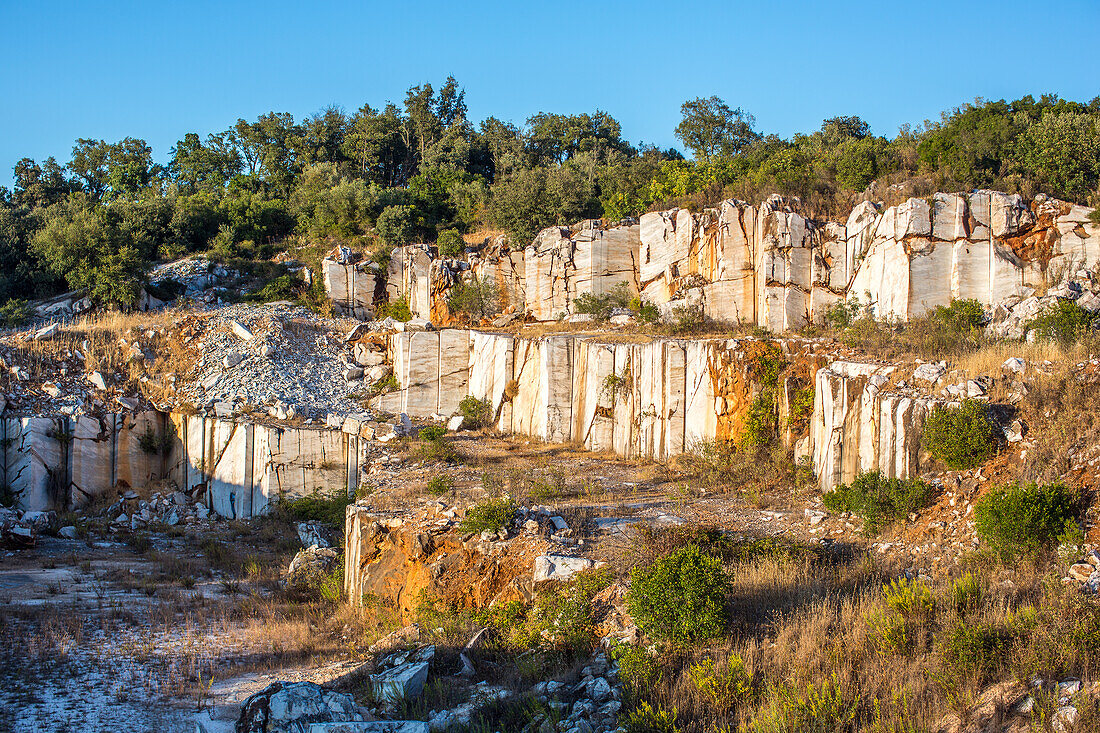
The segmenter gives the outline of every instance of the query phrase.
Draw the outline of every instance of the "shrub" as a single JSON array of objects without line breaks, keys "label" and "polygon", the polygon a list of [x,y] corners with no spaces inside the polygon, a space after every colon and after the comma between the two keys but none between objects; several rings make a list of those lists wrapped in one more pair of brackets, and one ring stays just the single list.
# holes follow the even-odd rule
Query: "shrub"
[{"label": "shrub", "polygon": [[631,694],[638,695],[647,688],[657,682],[661,675],[661,666],[660,659],[645,647],[622,643],[617,643],[611,649],[611,655],[619,664],[619,674]]},{"label": "shrub", "polygon": [[925,423],[922,440],[924,447],[935,457],[952,469],[969,469],[981,464],[994,453],[997,442],[997,429],[990,418],[987,405],[979,400],[966,399],[958,406],[935,406]]},{"label": "shrub", "polygon": [[956,681],[977,677],[983,681],[995,672],[998,664],[1005,655],[1012,638],[1010,634],[989,624],[974,624],[960,621],[946,633],[942,635],[939,649],[941,665],[947,678]]},{"label": "shrub", "polygon": [[465,250],[465,243],[460,233],[456,230],[451,229],[445,231],[440,234],[436,243],[439,258],[456,258],[463,254]]},{"label": "shrub", "polygon": [[306,288],[304,281],[293,275],[283,275],[267,282],[261,289],[246,296],[244,301],[263,303],[286,300],[291,301],[296,301]]},{"label": "shrub", "polygon": [[387,317],[391,317],[396,321],[406,322],[412,319],[411,311],[407,299],[403,296],[390,302],[380,303],[377,308],[377,318],[384,319]]},{"label": "shrub", "polygon": [[459,282],[451,291],[447,299],[447,306],[450,311],[457,314],[464,314],[473,319],[491,318],[501,311],[500,293],[496,281],[486,274],[479,278],[474,276],[468,281]]},{"label": "shrub", "polygon": [[935,324],[945,329],[961,333],[966,333],[979,328],[984,320],[984,310],[982,305],[977,299],[955,299],[947,306],[938,306],[931,312],[930,317]]},{"label": "shrub", "polygon": [[446,437],[446,428],[442,426],[428,426],[421,429],[418,435],[419,441],[417,453],[422,460],[428,461],[432,460],[453,463],[459,461],[457,452],[451,443]]},{"label": "shrub", "polygon": [[923,621],[930,620],[935,610],[935,598],[930,587],[924,582],[905,579],[897,579],[883,586],[885,602],[891,610],[908,619]]},{"label": "shrub", "polygon": [[31,309],[27,300],[13,299],[8,299],[0,308],[0,324],[8,328],[15,328],[23,325],[30,320],[31,314]]},{"label": "shrub", "polygon": [[426,489],[427,493],[438,496],[445,494],[451,491],[454,487],[452,479],[446,475],[438,475],[431,478],[428,483]]},{"label": "shrub", "polygon": [[755,449],[764,447],[771,444],[776,438],[778,431],[778,417],[776,409],[774,388],[767,388],[752,401],[745,417],[741,439],[741,446],[746,449]]},{"label": "shrub", "polygon": [[975,525],[978,536],[1003,556],[1010,557],[1021,554],[1032,554],[1053,544],[1065,530],[1068,523],[1074,523],[1078,499],[1076,495],[1062,483],[1040,485],[1032,483],[1022,486],[996,488],[983,496],[975,506]]},{"label": "shrub", "polygon": [[461,400],[458,406],[459,413],[463,416],[463,426],[470,428],[490,427],[493,421],[493,412],[491,403],[487,400],[482,400],[472,396],[467,396]]},{"label": "shrub", "polygon": [[676,708],[666,709],[659,706],[655,708],[648,701],[642,701],[639,705],[631,710],[627,715],[623,726],[628,733],[679,733],[680,729],[677,725],[678,712]]},{"label": "shrub", "polygon": [[446,434],[446,428],[443,426],[433,425],[431,426],[426,426],[420,430],[418,436],[420,440],[427,441],[432,441],[441,440]]},{"label": "shrub", "polygon": [[628,609],[639,627],[652,638],[683,643],[690,643],[718,637],[725,630],[726,622],[724,609],[729,580],[718,558],[705,553],[697,546],[692,544],[673,551],[658,559],[649,567],[636,567],[631,574],[631,585],[627,595]]},{"label": "shrub", "polygon": [[486,500],[470,508],[460,525],[461,531],[468,534],[476,534],[487,530],[495,532],[505,528],[510,521],[517,508],[513,500],[504,498]]},{"label": "shrub", "polygon": [[167,431],[159,435],[149,426],[138,438],[139,446],[144,453],[151,455],[167,455],[171,450],[173,443],[173,435]]},{"label": "shrub", "polygon": [[858,699],[847,701],[835,676],[818,684],[808,684],[803,689],[794,685],[782,684],[772,687],[769,691],[767,702],[752,723],[751,729],[763,733],[834,733],[850,730],[858,709]]},{"label": "shrub", "polygon": [[689,672],[696,689],[706,697],[711,705],[722,711],[728,711],[749,700],[752,693],[752,680],[740,656],[732,654],[724,668],[719,668],[710,658],[690,665]]},{"label": "shrub", "polygon": [[597,321],[605,321],[610,317],[612,309],[621,308],[629,308],[636,298],[632,295],[629,283],[622,281],[615,285],[610,292],[599,295],[595,295],[591,293],[583,293],[577,296],[573,303],[573,309],[575,313],[592,315]]},{"label": "shrub", "polygon": [[635,316],[641,323],[654,324],[660,320],[660,312],[658,307],[654,304],[636,297],[630,300],[628,306],[630,310],[634,312]]},{"label": "shrub", "polygon": [[706,323],[702,309],[686,305],[673,307],[671,313],[670,330],[673,335],[688,335],[702,331],[705,327]]},{"label": "shrub", "polygon": [[312,495],[290,500],[281,500],[276,508],[276,512],[294,521],[308,521],[313,520],[320,521],[333,526],[342,528],[345,522],[346,508],[353,502],[353,498],[348,496],[346,492],[338,490],[329,495],[316,493]]},{"label": "shrub", "polygon": [[823,502],[828,509],[835,511],[848,511],[864,518],[864,530],[874,535],[889,524],[925,506],[930,496],[930,487],[918,479],[907,479],[887,478],[877,471],[859,474],[850,484],[842,485],[823,495]]},{"label": "shrub", "polygon": [[977,607],[981,599],[982,591],[977,577],[972,572],[968,572],[953,581],[950,590],[950,600],[957,613],[962,614]]},{"label": "shrub", "polygon": [[1064,344],[1069,344],[1075,342],[1091,327],[1098,316],[1083,309],[1075,301],[1059,299],[1056,303],[1049,307],[1041,314],[1026,324],[1027,330],[1034,330],[1040,339],[1058,341]]},{"label": "shrub", "polygon": [[824,316],[826,326],[835,329],[843,329],[849,327],[859,316],[862,310],[862,307],[857,299],[853,298],[847,300],[839,300],[826,309]]}]

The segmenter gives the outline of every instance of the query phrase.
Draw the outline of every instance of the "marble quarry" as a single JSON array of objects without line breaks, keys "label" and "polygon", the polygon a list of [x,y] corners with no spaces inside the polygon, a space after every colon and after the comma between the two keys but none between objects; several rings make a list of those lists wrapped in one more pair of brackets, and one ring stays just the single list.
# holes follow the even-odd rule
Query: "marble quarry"
[{"label": "marble quarry", "polygon": [[136,413],[113,414],[102,417],[24,417],[0,419],[4,447],[0,457],[0,475],[24,511],[79,508],[112,488],[141,488],[158,481],[169,481],[191,496],[205,495],[203,503],[224,518],[246,518],[263,513],[278,498],[294,498],[340,486],[353,493],[357,486],[362,454],[359,437],[339,430],[279,427],[150,410]]},{"label": "marble quarry", "polygon": [[[1029,200],[1019,195],[982,190],[969,193],[939,193],[889,206],[862,201],[844,221],[817,222],[800,214],[798,201],[775,195],[756,205],[730,199],[696,214],[683,208],[644,214],[639,222],[608,226],[596,219],[541,231],[523,251],[511,250],[498,238],[462,259],[435,260],[428,245],[411,245],[394,250],[383,288],[387,299],[406,298],[414,315],[444,326],[452,322],[445,298],[456,283],[471,277],[489,277],[497,283],[503,310],[522,310],[530,320],[551,321],[574,312],[574,300],[583,294],[603,295],[622,283],[667,313],[680,306],[700,309],[712,320],[755,324],[780,334],[822,320],[828,308],[841,299],[857,299],[879,318],[904,321],[958,298],[973,298],[989,306],[1054,285],[1081,268],[1100,265],[1100,228],[1087,219],[1091,209],[1039,195]],[[332,277],[333,266],[328,259],[324,267],[326,288],[343,313],[367,308],[347,293],[372,293],[376,277],[371,267],[342,265],[344,276]]]},{"label": "marble quarry", "polygon": [[757,376],[760,357],[779,348],[785,361],[798,364],[801,377],[780,385],[780,419],[786,425],[786,395],[811,386],[814,369],[825,361],[811,342],[795,340],[768,342],[752,339],[694,339],[642,338],[629,342],[591,335],[557,334],[536,338],[458,329],[429,332],[396,333],[389,337],[389,350],[400,389],[377,397],[372,406],[388,412],[404,412],[414,417],[446,417],[455,412],[461,399],[469,394],[492,405],[496,428],[553,442],[571,442],[593,450],[663,460],[684,452],[698,442],[739,438],[747,408],[763,388]]}]

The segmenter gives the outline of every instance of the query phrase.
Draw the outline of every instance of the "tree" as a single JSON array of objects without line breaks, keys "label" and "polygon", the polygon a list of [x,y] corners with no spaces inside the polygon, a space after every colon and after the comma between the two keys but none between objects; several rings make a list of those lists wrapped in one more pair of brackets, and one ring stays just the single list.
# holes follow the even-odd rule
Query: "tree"
[{"label": "tree", "polygon": [[407,244],[411,241],[413,232],[412,207],[405,205],[392,205],[386,207],[379,216],[376,225],[379,236],[390,246],[402,246]]},{"label": "tree", "polygon": [[353,164],[358,175],[384,187],[403,186],[411,175],[410,149],[406,146],[402,133],[404,122],[401,112],[395,105],[389,103],[381,113],[365,104],[350,120],[350,127],[343,141],[343,153]]},{"label": "tree", "polygon": [[173,180],[192,191],[203,189],[223,189],[234,175],[240,172],[242,165],[240,153],[228,139],[228,132],[209,135],[204,145],[196,133],[188,133],[171,151],[171,160],[169,164],[169,173]]},{"label": "tree", "polygon": [[57,163],[54,157],[49,157],[41,167],[31,158],[23,158],[16,163],[13,169],[15,182],[14,189],[14,200],[16,204],[31,208],[46,207],[58,202],[74,190],[74,186],[65,175],[65,169]]},{"label": "tree", "polygon": [[746,146],[761,137],[754,130],[755,118],[740,108],[732,109],[716,96],[706,98],[698,98],[684,102],[681,108],[682,119],[675,131],[676,135],[693,154],[696,158],[708,162],[717,157],[731,157],[738,154]]},{"label": "tree", "polygon": [[35,234],[32,247],[54,274],[64,278],[72,289],[87,289],[90,297],[97,303],[124,308],[131,307],[136,301],[148,262],[117,226],[108,220],[106,208],[94,206],[92,201],[75,199],[51,208],[44,228]]},{"label": "tree", "polygon": [[1100,185],[1100,116],[1087,113],[1046,111],[1037,124],[1030,126],[1019,141],[1017,159],[1021,168],[1038,176],[1049,192],[1056,196],[1073,200],[1086,200]]}]

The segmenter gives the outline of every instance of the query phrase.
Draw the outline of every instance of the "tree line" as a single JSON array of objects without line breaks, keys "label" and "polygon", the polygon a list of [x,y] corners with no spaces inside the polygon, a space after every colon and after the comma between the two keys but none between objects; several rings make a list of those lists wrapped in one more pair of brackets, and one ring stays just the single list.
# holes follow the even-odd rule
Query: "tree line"
[{"label": "tree line", "polygon": [[1096,204],[1100,198],[1100,97],[1084,104],[1051,96],[967,104],[915,127],[905,126],[892,138],[876,135],[857,116],[828,118],[817,131],[785,138],[759,131],[752,115],[715,97],[685,101],[675,133],[687,153],[627,142],[617,121],[605,112],[533,115],[520,126],[492,116],[476,124],[468,119],[464,90],[450,77],[438,89],[427,83],[409,88],[403,102],[376,109],[367,103],[351,115],[333,106],[297,122],[290,114],[272,112],[205,136],[189,132],[171,149],[168,164],[158,165],[146,141],[129,137],[117,142],[78,138],[69,162],[21,160],[14,166],[14,189],[0,188],[0,300],[41,297],[69,288],[87,289],[94,301],[126,307],[134,302],[150,263],[201,251],[223,260],[266,260],[290,243],[345,243],[382,249],[417,241],[446,241],[452,251],[460,233],[500,229],[521,246],[543,227],[601,217],[616,220],[671,206],[704,207],[730,196],[754,202],[774,193],[800,197],[808,215],[841,218],[861,196],[878,197],[893,183],[917,181],[929,191],[990,187],[1032,194],[1041,191],[1071,201]]}]

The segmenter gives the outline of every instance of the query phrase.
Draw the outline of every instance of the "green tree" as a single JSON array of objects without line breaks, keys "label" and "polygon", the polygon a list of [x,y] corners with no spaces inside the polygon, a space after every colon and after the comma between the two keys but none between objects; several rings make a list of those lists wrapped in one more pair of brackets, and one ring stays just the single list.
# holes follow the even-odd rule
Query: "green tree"
[{"label": "green tree", "polygon": [[736,155],[749,144],[760,138],[754,130],[755,118],[740,108],[732,109],[716,95],[708,98],[698,98],[684,102],[681,108],[682,119],[675,131],[676,135],[698,160],[708,162],[717,157],[727,157]]}]

